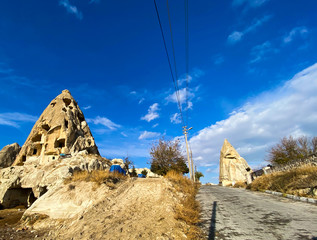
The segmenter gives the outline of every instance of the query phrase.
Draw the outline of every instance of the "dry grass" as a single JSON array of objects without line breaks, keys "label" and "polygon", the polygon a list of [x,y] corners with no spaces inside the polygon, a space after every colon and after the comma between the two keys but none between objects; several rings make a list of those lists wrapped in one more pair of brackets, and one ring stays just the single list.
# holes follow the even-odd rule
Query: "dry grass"
[{"label": "dry grass", "polygon": [[246,188],[247,186],[246,182],[239,181],[238,183],[237,181],[233,187],[236,188]]},{"label": "dry grass", "polygon": [[188,239],[203,239],[202,233],[200,229],[197,225],[200,221],[200,206],[198,201],[196,201],[195,197],[198,191],[199,185],[194,183],[187,178],[178,173],[174,171],[169,171],[165,176],[173,185],[176,190],[181,193],[183,197],[180,199],[180,203],[176,206],[175,211],[175,218],[182,221],[186,223],[189,228],[184,229],[185,234],[187,235]]},{"label": "dry grass", "polygon": [[[298,194],[301,190],[311,188],[309,189],[317,188],[317,166],[311,166],[307,165],[299,168],[294,169],[284,172],[278,172],[261,176],[254,180],[248,187],[250,189],[256,191],[270,190],[290,194]],[[309,197],[317,197],[317,196],[313,196],[309,194],[300,194],[301,196],[305,195]]]},{"label": "dry grass", "polygon": [[[93,182],[97,184],[98,185],[105,184],[110,187],[114,187],[117,182],[123,181],[127,179],[127,177],[123,175],[116,172],[112,173],[109,172],[109,170],[94,170],[89,172],[87,171],[75,171],[72,176],[64,180],[64,183],[67,184],[75,182],[83,181],[88,182]],[[71,187],[70,191],[71,190],[75,188],[76,187]]]}]

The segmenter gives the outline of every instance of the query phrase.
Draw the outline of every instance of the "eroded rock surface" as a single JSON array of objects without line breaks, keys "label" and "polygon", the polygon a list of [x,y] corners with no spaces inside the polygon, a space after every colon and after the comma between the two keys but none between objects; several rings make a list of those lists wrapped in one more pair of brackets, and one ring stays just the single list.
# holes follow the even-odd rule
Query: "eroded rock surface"
[{"label": "eroded rock surface", "polygon": [[91,154],[99,154],[97,147],[84,116],[77,103],[68,90],[65,90],[53,100],[51,102],[43,112],[38,120],[35,124],[22,148],[13,165],[22,165],[31,159],[41,156],[41,158],[36,158],[41,161],[41,164],[54,160],[60,156],[60,154],[72,154],[86,149]]},{"label": "eroded rock surface", "polygon": [[18,143],[15,143],[8,145],[4,147],[3,148],[0,152],[0,168],[5,168],[11,166],[16,158],[21,149],[21,148]]},{"label": "eroded rock surface", "polygon": [[74,171],[87,171],[108,169],[111,164],[110,161],[100,156],[93,137],[82,112],[68,90],[64,90],[61,94],[54,99],[44,111],[36,123],[12,166],[0,170],[0,206],[7,208],[14,207],[20,205],[30,206],[39,198],[47,192],[63,184],[64,179],[72,175]]},{"label": "eroded rock surface", "polygon": [[234,148],[228,141],[226,138],[225,140],[220,153],[220,166],[219,183],[225,186],[231,185],[237,182],[247,182],[247,179],[251,169],[245,159],[241,157],[237,151]]}]

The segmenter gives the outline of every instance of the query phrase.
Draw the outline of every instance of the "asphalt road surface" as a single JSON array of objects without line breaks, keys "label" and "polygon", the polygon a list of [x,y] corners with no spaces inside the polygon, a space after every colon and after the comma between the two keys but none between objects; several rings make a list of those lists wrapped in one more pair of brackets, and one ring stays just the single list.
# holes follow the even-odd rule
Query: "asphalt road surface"
[{"label": "asphalt road surface", "polygon": [[248,190],[229,188],[218,186],[202,186],[196,198],[200,201],[202,209],[202,228],[210,240],[214,239],[225,240],[229,239],[240,240],[255,240],[259,239],[268,240],[275,239],[282,240],[286,239],[311,240],[317,240],[317,205],[301,202],[294,201],[289,199],[259,192],[252,192]]}]

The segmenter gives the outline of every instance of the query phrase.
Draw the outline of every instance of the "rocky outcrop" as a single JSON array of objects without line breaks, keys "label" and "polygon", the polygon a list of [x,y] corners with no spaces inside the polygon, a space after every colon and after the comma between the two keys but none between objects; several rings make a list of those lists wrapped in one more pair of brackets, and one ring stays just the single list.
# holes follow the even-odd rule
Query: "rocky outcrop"
[{"label": "rocky outcrop", "polygon": [[226,138],[225,140],[220,153],[220,165],[219,184],[226,186],[233,185],[237,182],[247,182],[247,181],[250,176],[251,169],[245,159],[241,157],[237,151],[234,148],[228,141]]},{"label": "rocky outcrop", "polygon": [[3,148],[0,152],[0,168],[5,168],[11,166],[16,158],[21,149],[21,148],[17,143],[13,143],[13,144],[8,145]]},{"label": "rocky outcrop", "polygon": [[[77,103],[68,90],[65,90],[53,100],[51,102],[43,112],[38,120],[35,124],[22,148],[13,165],[22,165],[26,162],[35,158],[41,160],[43,164],[50,161],[55,160],[62,154],[72,154],[86,149],[91,154],[99,154],[97,147],[84,116]],[[36,158],[40,156],[42,158]]]},{"label": "rocky outcrop", "polygon": [[31,206],[33,202],[39,198],[49,190],[58,188],[58,187],[63,185],[64,180],[72,175],[76,171],[88,171],[109,169],[110,162],[100,156],[88,154],[84,150],[70,157],[65,162],[65,159],[57,159],[56,161],[47,163],[44,165],[33,164],[33,162],[28,162],[22,166],[14,166],[0,170],[0,179],[1,183],[0,188],[0,203],[4,208],[8,208],[20,205],[24,205],[27,207]]},{"label": "rocky outcrop", "polygon": [[0,205],[6,208],[21,205],[29,206],[48,191],[63,185],[64,179],[69,177],[76,171],[87,171],[108,169],[111,165],[110,161],[100,156],[93,137],[82,112],[68,90],[64,90],[61,94],[54,99],[44,111],[36,123],[12,166],[0,170]]},{"label": "rocky outcrop", "polygon": [[112,165],[118,165],[123,169],[125,169],[125,165],[123,159],[122,159],[114,158],[116,159],[112,159],[111,162]]}]

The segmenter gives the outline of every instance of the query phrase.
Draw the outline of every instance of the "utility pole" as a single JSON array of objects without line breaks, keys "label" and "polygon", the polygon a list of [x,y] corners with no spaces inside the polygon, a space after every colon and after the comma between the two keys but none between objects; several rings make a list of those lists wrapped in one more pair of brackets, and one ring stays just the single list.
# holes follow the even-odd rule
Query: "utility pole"
[{"label": "utility pole", "polygon": [[189,168],[190,178],[192,180],[194,180],[192,165],[192,163],[189,153],[188,142],[187,137],[188,131],[192,129],[192,128],[191,126],[188,130],[186,126],[184,126],[183,129],[183,134],[185,135],[185,139],[187,154],[188,164]]},{"label": "utility pole", "polygon": [[191,166],[193,179],[194,183],[196,181],[195,176],[196,169],[194,168],[194,164],[192,156],[192,151],[190,147],[190,152]]}]

